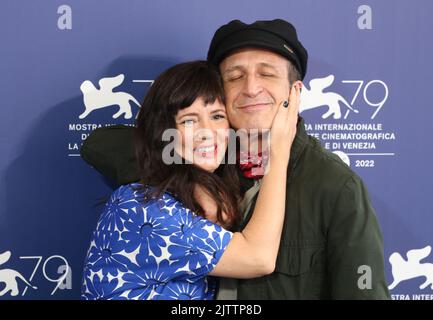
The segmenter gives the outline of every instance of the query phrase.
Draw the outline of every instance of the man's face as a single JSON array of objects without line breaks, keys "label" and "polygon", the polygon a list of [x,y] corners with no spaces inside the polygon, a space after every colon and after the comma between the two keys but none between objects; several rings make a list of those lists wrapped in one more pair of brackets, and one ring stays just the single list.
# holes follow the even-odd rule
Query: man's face
[{"label": "man's face", "polygon": [[245,48],[234,52],[224,59],[220,64],[219,68],[223,79],[226,98],[226,104],[228,120],[233,128],[238,129],[268,129],[270,128],[278,107],[282,101],[288,100],[290,89],[290,84],[288,78],[288,61],[283,57],[271,51],[253,48]]}]

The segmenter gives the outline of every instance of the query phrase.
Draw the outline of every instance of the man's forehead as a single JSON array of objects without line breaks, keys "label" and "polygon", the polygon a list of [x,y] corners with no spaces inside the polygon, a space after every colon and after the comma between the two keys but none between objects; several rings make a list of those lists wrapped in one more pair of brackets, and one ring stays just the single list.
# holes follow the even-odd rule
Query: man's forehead
[{"label": "man's forehead", "polygon": [[258,48],[248,47],[234,50],[222,60],[219,66],[221,71],[224,71],[230,68],[242,67],[243,65],[250,64],[266,66],[273,66],[278,67],[287,62],[288,60],[280,55],[269,50]]}]

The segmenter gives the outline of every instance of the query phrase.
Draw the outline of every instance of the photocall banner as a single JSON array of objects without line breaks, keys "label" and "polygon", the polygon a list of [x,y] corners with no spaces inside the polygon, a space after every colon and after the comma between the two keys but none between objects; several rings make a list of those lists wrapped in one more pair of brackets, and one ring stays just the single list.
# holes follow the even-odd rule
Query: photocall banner
[{"label": "photocall banner", "polygon": [[386,274],[393,299],[433,299],[433,158],[431,131],[433,91],[431,85],[433,43],[431,39],[433,2],[428,0],[360,1],[353,0],[295,1],[287,0],[201,1],[197,0],[167,1],[158,0],[52,1],[5,0],[0,3],[0,136],[1,146],[0,169],[0,299],[79,299],[84,259],[89,246],[90,236],[103,207],[100,203],[110,195],[115,185],[84,162],[78,154],[82,143],[95,128],[116,124],[133,124],[141,101],[157,75],[174,64],[197,59],[205,59],[209,44],[215,30],[230,20],[239,19],[245,22],[281,18],[295,24],[300,39],[309,52],[309,63],[302,96],[301,111],[308,133],[320,139],[324,146],[342,158],[366,183],[383,232]]}]

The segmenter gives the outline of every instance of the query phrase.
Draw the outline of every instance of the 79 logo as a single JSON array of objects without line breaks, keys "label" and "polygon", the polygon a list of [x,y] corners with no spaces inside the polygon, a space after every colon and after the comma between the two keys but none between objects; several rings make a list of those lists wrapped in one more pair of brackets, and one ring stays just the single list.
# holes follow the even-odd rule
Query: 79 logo
[{"label": "79 logo", "polygon": [[309,88],[304,86],[301,93],[301,97],[300,112],[318,108],[323,109],[323,105],[327,107],[322,115],[323,120],[331,117],[335,119],[347,118],[350,113],[359,113],[359,110],[354,106],[359,96],[362,96],[364,103],[375,109],[371,117],[373,120],[384,106],[388,98],[389,92],[388,87],[385,82],[378,80],[372,80],[366,83],[364,80],[343,80],[342,83],[355,86],[355,92],[350,102],[345,99],[342,95],[327,88],[333,84],[335,77],[331,74],[326,77],[320,78],[315,78],[309,81]]},{"label": "79 logo", "polygon": [[[34,276],[41,272],[46,281],[56,284],[49,295],[54,295],[58,289],[63,290],[72,288],[72,271],[68,263],[67,259],[59,255],[53,255],[46,258],[42,256],[24,256],[18,257],[22,260],[33,260],[34,264],[32,272],[29,278],[27,279],[18,271],[10,268],[0,269],[0,288],[5,287],[0,290],[0,297],[9,294],[12,296],[24,296],[27,292],[29,288],[36,290],[39,288],[33,284]],[[8,262],[11,256],[11,250],[0,254],[0,266]],[[20,293],[19,286],[19,282],[25,285],[24,289]],[[56,272],[56,276],[53,276],[53,267]]]}]

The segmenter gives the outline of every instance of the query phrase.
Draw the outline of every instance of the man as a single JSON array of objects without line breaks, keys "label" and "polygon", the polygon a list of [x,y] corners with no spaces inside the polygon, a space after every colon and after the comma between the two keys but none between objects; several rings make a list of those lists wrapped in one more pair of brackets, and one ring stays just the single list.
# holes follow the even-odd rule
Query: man
[{"label": "man", "polygon": [[[322,148],[319,142],[306,134],[303,119],[299,118],[296,137],[293,144],[287,174],[287,201],[285,221],[275,272],[270,275],[255,279],[239,280],[234,290],[225,292],[226,282],[222,282],[221,298],[236,297],[240,299],[388,299],[389,295],[384,274],[382,235],[365,187],[360,178],[353,172],[336,156]],[[218,66],[224,83],[228,119],[234,129],[266,129],[270,127],[278,105],[288,98],[292,83],[303,79],[306,73],[308,54],[298,39],[295,28],[288,22],[281,20],[263,21],[247,24],[235,20],[219,28],[212,39],[207,58],[211,62]],[[123,184],[137,180],[132,144],[132,128],[117,126],[95,130],[82,147],[82,157],[101,172]],[[245,223],[249,220],[257,198],[261,177],[253,173],[254,163],[239,165],[241,185],[244,192]]]}]

